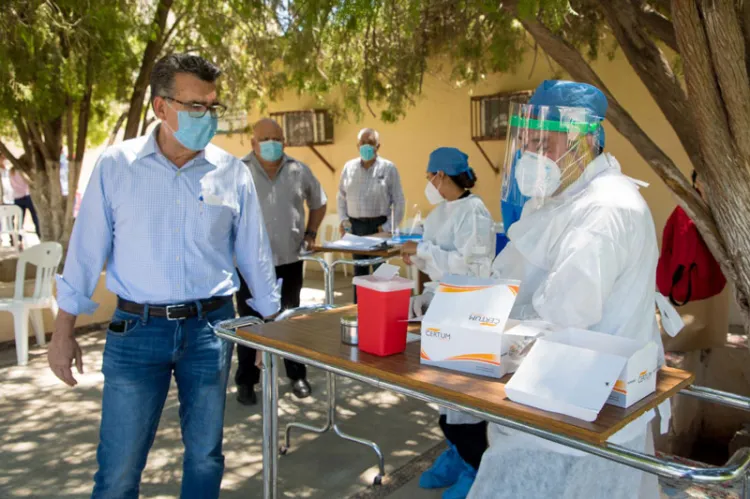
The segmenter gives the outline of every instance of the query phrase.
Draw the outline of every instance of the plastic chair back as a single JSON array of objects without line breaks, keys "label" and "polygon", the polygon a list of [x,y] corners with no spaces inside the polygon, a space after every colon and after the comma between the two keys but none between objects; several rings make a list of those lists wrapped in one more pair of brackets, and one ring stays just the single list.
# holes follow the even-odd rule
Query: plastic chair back
[{"label": "plastic chair back", "polygon": [[53,283],[60,263],[62,258],[63,251],[62,244],[55,242],[44,242],[24,250],[20,255],[17,263],[15,293],[14,299],[21,300],[25,299],[24,294],[24,288],[26,264],[36,265],[36,275],[33,295],[29,298],[35,301],[42,301],[53,297]]}]

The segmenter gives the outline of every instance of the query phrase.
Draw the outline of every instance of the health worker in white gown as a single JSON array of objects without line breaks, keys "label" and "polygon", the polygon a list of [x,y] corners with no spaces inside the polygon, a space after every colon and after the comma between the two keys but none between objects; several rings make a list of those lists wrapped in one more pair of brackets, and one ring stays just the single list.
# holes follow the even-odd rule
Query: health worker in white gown
[{"label": "health worker in white gown", "polygon": [[[510,242],[493,263],[493,277],[521,279],[522,283],[510,318],[539,319],[563,326],[581,328],[642,341],[654,340],[661,346],[655,315],[655,272],[658,256],[657,241],[651,213],[637,186],[623,174],[616,159],[603,151],[604,143],[602,124],[607,108],[607,98],[594,86],[567,81],[546,81],[539,86],[527,104],[511,104],[504,184],[512,173],[522,194],[528,197],[520,218],[508,231]],[[489,448],[485,453],[469,497],[501,499],[626,499],[659,497],[656,478],[628,467],[491,423],[488,430]],[[649,421],[655,416],[652,410],[611,437],[610,441],[642,452],[652,447]]]},{"label": "health worker in white gown", "polygon": [[[428,274],[432,282],[427,284],[427,291],[412,301],[413,315],[422,316],[423,305],[428,302],[436,285],[446,274],[489,278],[495,245],[494,224],[489,212],[480,198],[470,192],[477,180],[476,173],[469,167],[467,155],[456,148],[442,147],[432,152],[428,161],[425,195],[434,208],[424,222],[423,241],[406,243],[401,250],[406,263],[415,265],[419,270]],[[420,487],[425,488],[448,488],[443,494],[443,499],[462,499],[466,497],[471,487],[484,452],[487,448],[487,423],[470,415],[440,408],[439,424],[450,446],[420,478]]]}]

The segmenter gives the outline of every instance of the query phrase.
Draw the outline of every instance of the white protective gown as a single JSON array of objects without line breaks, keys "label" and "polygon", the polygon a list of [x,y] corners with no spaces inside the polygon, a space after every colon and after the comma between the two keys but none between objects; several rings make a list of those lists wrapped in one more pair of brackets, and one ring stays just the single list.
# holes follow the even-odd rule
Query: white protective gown
[{"label": "white protective gown", "polygon": [[[510,242],[493,263],[493,277],[521,279],[522,283],[510,317],[518,319],[539,318],[559,325],[582,328],[643,341],[654,340],[660,345],[660,363],[663,357],[655,315],[654,289],[658,250],[655,230],[650,210],[633,182],[623,175],[616,160],[608,154],[602,154],[589,164],[582,177],[561,195],[538,204],[532,199],[525,206],[521,218],[509,231]],[[580,452],[527,434],[492,424],[488,431],[490,446],[484,455],[469,498],[539,499],[544,497],[567,499],[592,498],[621,499],[658,497],[658,486],[655,477],[616,463]],[[609,441],[643,452],[650,444],[649,422],[655,414],[652,410],[611,437]]]},{"label": "white protective gown", "polygon": [[[421,271],[427,273],[434,285],[427,287],[432,288],[446,275],[467,275],[488,277],[495,252],[494,222],[489,212],[481,199],[473,194],[464,198],[453,201],[441,203],[435,207],[425,220],[423,238],[417,249],[417,255],[412,258],[412,263]],[[459,412],[441,408],[439,413],[446,414],[447,424],[471,424],[481,422],[478,418]]]}]

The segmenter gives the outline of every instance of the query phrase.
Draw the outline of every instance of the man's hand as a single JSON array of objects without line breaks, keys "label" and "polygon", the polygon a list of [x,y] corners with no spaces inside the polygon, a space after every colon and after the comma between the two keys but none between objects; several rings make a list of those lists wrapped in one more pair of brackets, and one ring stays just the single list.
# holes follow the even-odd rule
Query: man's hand
[{"label": "man's hand", "polygon": [[412,265],[412,263],[411,256],[407,254],[402,254],[402,259],[406,265]]},{"label": "man's hand", "polygon": [[82,350],[74,336],[74,328],[76,316],[60,310],[56,319],[54,332],[48,350],[48,362],[51,369],[57,377],[71,387],[77,385],[77,381],[73,376],[71,367],[74,361],[79,374],[83,374]]},{"label": "man's hand", "polygon": [[340,229],[340,234],[342,238],[343,238],[346,233],[351,231],[351,222],[348,220],[344,220],[346,221],[341,222],[339,229]]},{"label": "man's hand", "polygon": [[306,251],[311,251],[315,244],[315,237],[311,235],[307,235],[304,237],[303,244],[303,249]]}]

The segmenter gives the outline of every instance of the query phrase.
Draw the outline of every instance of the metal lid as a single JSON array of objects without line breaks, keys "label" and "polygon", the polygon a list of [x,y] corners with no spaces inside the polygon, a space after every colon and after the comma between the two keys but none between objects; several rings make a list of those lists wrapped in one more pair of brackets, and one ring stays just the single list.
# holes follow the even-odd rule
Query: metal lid
[{"label": "metal lid", "polygon": [[342,325],[351,326],[355,326],[355,328],[358,324],[357,317],[357,315],[346,315],[348,316],[343,316],[340,321]]}]

